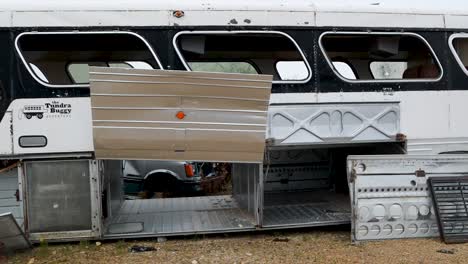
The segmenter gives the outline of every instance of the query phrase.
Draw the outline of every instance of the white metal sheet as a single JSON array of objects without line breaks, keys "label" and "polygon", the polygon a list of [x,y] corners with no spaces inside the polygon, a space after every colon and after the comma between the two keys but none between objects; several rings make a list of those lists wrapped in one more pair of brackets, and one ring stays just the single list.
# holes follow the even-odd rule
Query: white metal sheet
[{"label": "white metal sheet", "polygon": [[[320,25],[335,26],[353,26],[366,27],[370,25],[378,27],[412,27],[429,28],[434,27],[441,28],[454,26],[466,28],[466,22],[459,18],[455,23],[451,20],[454,15],[466,15],[467,5],[465,0],[451,0],[449,4],[435,0],[414,0],[410,2],[402,0],[386,1],[380,1],[312,0],[308,1],[296,0],[281,0],[259,1],[254,2],[246,0],[234,1],[188,0],[170,1],[156,0],[112,1],[74,0],[63,1],[47,0],[37,1],[25,0],[4,1],[0,15],[0,25],[4,27],[31,26],[114,26],[118,25],[137,26],[164,26],[176,24],[181,25],[231,25],[235,26],[254,25],[282,25],[311,26]],[[186,13],[181,19],[172,19],[173,10],[181,10]],[[230,23],[234,19],[237,23]]]},{"label": "white metal sheet", "polygon": [[400,111],[398,103],[386,102],[379,103],[351,103],[345,104],[339,103],[323,104],[271,105],[269,112],[269,121],[268,138],[274,140],[274,145],[295,145],[302,144],[339,143],[346,143],[386,141],[394,141],[398,133],[400,133]]},{"label": "white metal sheet", "polygon": [[139,160],[143,159],[166,160],[177,160],[262,162],[264,154],[268,107],[272,80],[272,76],[258,75],[211,73],[173,71],[122,69],[110,68],[91,68],[90,79],[95,154],[98,159],[118,159]]},{"label": "white metal sheet", "polygon": [[438,229],[436,217],[427,183],[429,177],[446,177],[468,175],[468,155],[444,155],[430,156],[395,155],[391,156],[348,156],[348,179],[350,187],[350,193],[352,212],[352,241],[376,240],[402,238],[432,237],[438,235]]},{"label": "white metal sheet", "polygon": [[[13,150],[13,155],[40,154],[82,152],[89,152],[93,151],[92,133],[91,126],[91,111],[89,98],[37,98],[32,99],[19,99],[15,100],[10,104],[9,108],[12,112]],[[20,146],[20,138],[32,136],[44,137],[46,140],[46,145],[37,147]],[[27,107],[36,107],[41,110],[34,112],[30,112]]]}]

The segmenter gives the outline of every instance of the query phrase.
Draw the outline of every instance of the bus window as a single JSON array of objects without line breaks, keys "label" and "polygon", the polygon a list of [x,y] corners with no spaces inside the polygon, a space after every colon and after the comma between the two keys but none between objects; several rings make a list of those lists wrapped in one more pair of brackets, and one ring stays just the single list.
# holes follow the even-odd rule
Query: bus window
[{"label": "bus window", "polygon": [[30,72],[37,81],[49,87],[87,86],[89,81],[89,66],[116,67],[120,67],[152,69],[159,69],[161,68],[158,58],[146,41],[138,35],[130,32],[60,32],[45,33],[32,32],[19,35],[16,40],[17,51]]},{"label": "bus window", "polygon": [[119,68],[123,68],[132,69],[130,68],[139,69],[153,69],[151,65],[146,62],[142,61],[128,61],[124,62],[104,62],[82,63],[70,63],[67,68],[68,73],[74,84],[85,84],[89,82],[89,67],[92,66],[108,67]]},{"label": "bus window", "polygon": [[189,62],[188,64],[193,71],[212,72],[237,73],[252,74],[258,74],[257,70],[248,62]]},{"label": "bus window", "polygon": [[302,61],[278,61],[276,64],[276,69],[279,76],[281,80],[302,80],[306,79],[309,74],[307,68],[306,64]]},{"label": "bus window", "polygon": [[237,73],[253,73],[273,75],[274,82],[287,83],[293,82],[304,83],[308,81],[311,77],[311,70],[301,50],[292,38],[287,35],[280,32],[242,32],[238,31],[222,32],[215,31],[213,32],[182,32],[176,35],[174,42],[177,51],[182,61],[188,70],[201,71],[219,71]]},{"label": "bus window", "polygon": [[[398,81],[421,80],[436,80],[440,78],[442,74],[441,66],[430,47],[422,38],[415,34],[405,33],[325,33],[321,38],[321,46],[324,53],[327,58],[331,63],[333,70],[344,79],[356,81],[362,80],[369,81]],[[337,67],[343,67],[343,65],[338,65],[333,62],[335,58],[339,58],[347,62],[354,71],[353,75],[346,75]]]},{"label": "bus window", "polygon": [[340,75],[341,75],[347,79],[351,79],[355,80],[356,78],[355,74],[350,65],[347,63],[340,61],[333,61],[332,63],[334,67]]},{"label": "bus window", "polygon": [[455,34],[451,36],[450,41],[450,45],[453,53],[456,59],[463,71],[467,74],[468,74],[468,34],[460,33],[462,34]]},{"label": "bus window", "polygon": [[396,79],[401,78],[404,74],[404,73],[408,68],[408,62],[404,61],[372,61],[369,66],[374,79]]}]

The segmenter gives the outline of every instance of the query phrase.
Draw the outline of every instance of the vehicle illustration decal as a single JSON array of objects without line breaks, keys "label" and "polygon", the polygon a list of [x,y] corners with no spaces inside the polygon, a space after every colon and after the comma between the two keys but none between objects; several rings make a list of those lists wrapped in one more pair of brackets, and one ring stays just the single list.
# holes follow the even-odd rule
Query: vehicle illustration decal
[{"label": "vehicle illustration decal", "polygon": [[57,101],[53,101],[49,103],[45,103],[44,105],[28,105],[24,106],[23,111],[23,113],[27,119],[30,119],[35,116],[39,119],[42,119],[46,114],[49,115],[60,116],[67,115],[71,114],[72,109],[71,104],[62,103]]}]

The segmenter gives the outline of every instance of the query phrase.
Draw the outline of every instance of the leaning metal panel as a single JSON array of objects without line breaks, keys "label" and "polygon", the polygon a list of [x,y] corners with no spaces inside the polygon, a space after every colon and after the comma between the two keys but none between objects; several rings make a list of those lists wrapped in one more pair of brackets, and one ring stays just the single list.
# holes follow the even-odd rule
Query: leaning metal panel
[{"label": "leaning metal panel", "polygon": [[468,174],[468,155],[442,155],[434,156],[389,155],[385,156],[348,156],[348,179],[350,187],[350,193],[352,212],[352,241],[376,240],[402,238],[432,237],[439,235],[435,212],[428,187],[428,177],[448,177],[464,175]]},{"label": "leaning metal panel", "polygon": [[19,250],[24,249],[31,247],[30,243],[25,236],[22,230],[11,213],[7,213],[3,214],[0,214],[0,246],[4,246],[6,251],[10,252],[11,251]]},{"label": "leaning metal panel", "polygon": [[430,178],[429,182],[435,209],[437,215],[439,230],[441,236],[445,243],[457,243],[468,242],[468,191],[468,177],[435,178]]},{"label": "leaning metal panel", "polygon": [[121,159],[134,160],[147,159],[172,160],[262,162],[264,157],[265,139],[267,124],[267,113],[273,76],[257,75],[212,73],[176,71],[146,70],[107,68],[92,67],[90,75],[91,100],[93,120],[94,144],[96,157],[100,159]]},{"label": "leaning metal panel", "polygon": [[329,144],[357,143],[368,142],[394,141],[396,136],[400,131],[400,112],[399,103],[393,102],[381,102],[377,103],[320,104],[280,105],[272,105],[269,109],[269,125],[267,138],[271,139],[274,145]]}]

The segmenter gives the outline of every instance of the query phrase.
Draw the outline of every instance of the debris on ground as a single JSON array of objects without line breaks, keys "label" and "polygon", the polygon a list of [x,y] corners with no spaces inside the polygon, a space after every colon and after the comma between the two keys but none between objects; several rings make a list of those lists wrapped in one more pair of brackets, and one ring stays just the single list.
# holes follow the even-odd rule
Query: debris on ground
[{"label": "debris on ground", "polygon": [[455,254],[456,250],[457,249],[441,249],[436,251],[439,253],[448,254]]},{"label": "debris on ground", "polygon": [[[34,264],[67,263],[91,263],[95,264],[120,263],[178,263],[193,264],[228,263],[267,263],[271,264],[308,263],[345,263],[356,264],[367,263],[378,264],[401,263],[441,264],[452,263],[467,263],[468,255],[468,243],[446,246],[438,238],[374,241],[362,242],[357,246],[351,244],[348,227],[342,227],[341,230],[329,230],[332,228],[290,230],[279,233],[274,232],[229,234],[229,236],[222,235],[188,236],[174,237],[163,243],[157,243],[156,239],[146,239],[127,241],[107,241],[97,248],[94,242],[86,249],[81,245],[74,243],[51,244],[13,255],[9,257],[8,263],[15,264],[27,264],[31,258],[35,259]],[[157,251],[144,253],[130,253],[129,249],[134,245],[153,246]],[[276,238],[288,238],[290,242],[272,242]],[[437,252],[443,248],[455,254]],[[57,252],[54,256],[53,251]]]},{"label": "debris on ground", "polygon": [[273,242],[289,242],[290,240],[290,239],[286,237],[284,238],[279,238],[277,237],[273,239]]},{"label": "debris on ground", "polygon": [[167,238],[165,237],[157,237],[157,242],[159,243],[163,243],[167,241]]},{"label": "debris on ground", "polygon": [[156,251],[156,248],[151,246],[143,246],[139,245],[136,245],[132,246],[129,250],[129,252],[134,253],[146,252],[151,251]]}]

